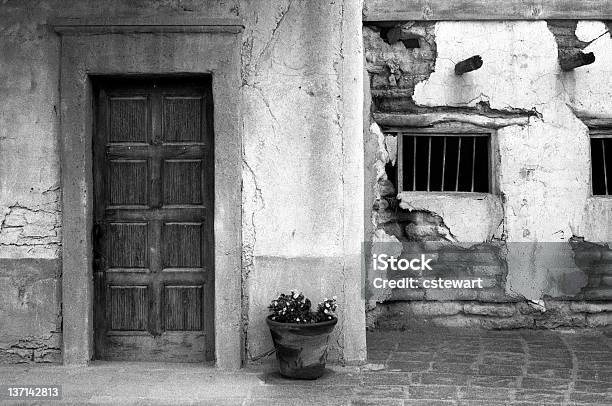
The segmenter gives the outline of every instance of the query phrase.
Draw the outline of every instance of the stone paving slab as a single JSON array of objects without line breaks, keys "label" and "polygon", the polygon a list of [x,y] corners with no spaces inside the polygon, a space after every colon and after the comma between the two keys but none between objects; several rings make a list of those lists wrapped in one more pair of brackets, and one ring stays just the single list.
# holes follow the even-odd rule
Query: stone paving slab
[{"label": "stone paving slab", "polygon": [[0,402],[9,405],[56,405],[61,404],[82,405],[351,405],[496,406],[500,405],[525,406],[559,405],[576,406],[612,405],[612,335],[610,331],[581,330],[571,331],[491,331],[451,329],[429,329],[387,332],[372,332],[368,334],[369,363],[358,367],[331,366],[323,377],[315,381],[298,381],[285,379],[278,374],[271,363],[250,367],[235,373],[221,372],[212,367],[192,364],[126,363],[97,362],[87,367],[72,367],[37,365],[0,366],[0,384],[59,384],[63,386],[64,400],[41,402]]}]

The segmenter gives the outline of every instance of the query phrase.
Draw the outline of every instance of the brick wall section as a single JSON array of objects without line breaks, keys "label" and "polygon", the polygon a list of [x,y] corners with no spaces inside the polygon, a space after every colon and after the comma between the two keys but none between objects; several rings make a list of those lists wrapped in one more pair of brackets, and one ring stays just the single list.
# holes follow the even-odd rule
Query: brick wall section
[{"label": "brick wall section", "polygon": [[548,20],[547,23],[549,29],[553,34],[557,43],[559,57],[561,57],[575,53],[580,51],[586,47],[589,43],[581,41],[576,37],[575,33],[577,25],[577,21],[573,20]]},{"label": "brick wall section", "polygon": [[[450,244],[448,240],[454,238],[441,217],[433,213],[421,210],[406,210],[399,207],[394,186],[389,180],[379,180],[380,198],[374,203],[373,210],[377,213],[376,220],[379,227],[411,249],[417,247],[420,252],[434,254],[436,259],[432,264],[433,271],[403,271],[397,274],[388,274],[389,278],[413,277],[457,279],[482,279],[483,289],[393,289],[388,300],[480,300],[490,302],[505,302],[515,300],[505,293],[505,284],[507,272],[503,251],[503,242],[480,243],[466,248]],[[403,258],[407,258],[407,250],[404,250]]]},{"label": "brick wall section", "polygon": [[367,314],[367,325],[369,329],[403,329],[416,327],[422,324],[430,324],[448,327],[473,327],[493,329],[538,328],[581,327],[604,327],[612,324],[612,303],[608,302],[582,301],[551,301],[545,300],[544,304],[546,312],[523,301],[510,303],[490,303],[470,301],[397,301],[380,304],[372,311]]},{"label": "brick wall section", "polygon": [[[428,78],[434,69],[436,57],[436,46],[434,36],[435,22],[407,22],[399,24],[364,26],[363,30],[366,65],[366,70],[370,77],[370,87],[375,111],[414,111],[418,109],[412,100],[412,96],[416,84]],[[403,38],[411,37],[419,40],[419,48],[407,49],[402,41],[398,41],[392,44],[388,41],[386,33],[390,28],[399,29]]]},{"label": "brick wall section", "polygon": [[[505,263],[500,248],[492,244],[479,244],[466,249],[450,245],[443,248],[433,246],[428,249],[424,247],[419,252],[428,253],[428,257],[435,258],[430,264],[433,270],[399,271],[386,275],[392,279],[407,277],[433,279],[466,279],[473,280],[480,279],[484,289],[393,289],[389,300],[432,300],[436,301],[457,300],[477,300],[489,302],[505,302],[514,300],[505,293],[505,281],[506,273]],[[404,253],[399,257],[411,259],[410,254]],[[414,246],[418,244],[409,243],[408,246]]]},{"label": "brick wall section", "polygon": [[587,276],[588,282],[585,288],[583,288],[578,297],[582,299],[595,300],[612,300],[612,250],[607,245],[594,243],[586,241],[582,238],[573,237],[570,241],[574,254],[576,264]]}]

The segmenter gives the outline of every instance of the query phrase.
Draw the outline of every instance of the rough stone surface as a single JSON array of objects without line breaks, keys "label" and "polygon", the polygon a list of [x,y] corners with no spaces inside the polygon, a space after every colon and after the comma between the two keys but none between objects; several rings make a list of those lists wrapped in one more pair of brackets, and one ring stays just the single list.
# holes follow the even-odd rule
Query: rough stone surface
[{"label": "rough stone surface", "polygon": [[612,325],[612,313],[600,313],[596,314],[588,314],[586,317],[586,322],[589,327],[602,327]]},{"label": "rough stone surface", "polygon": [[514,315],[516,311],[515,306],[508,304],[487,304],[467,303],[463,305],[463,311],[468,314],[481,315],[487,316],[508,317]]},{"label": "rough stone surface", "polygon": [[410,308],[413,314],[418,317],[425,317],[443,315],[451,315],[458,314],[463,309],[459,303],[453,302],[448,303],[446,302],[410,302]]},{"label": "rough stone surface", "polygon": [[579,302],[577,303],[570,303],[570,309],[574,312],[595,313],[608,312],[612,312],[612,303],[597,303]]},{"label": "rough stone surface", "polygon": [[541,306],[533,305],[523,301],[509,303],[506,301],[497,303],[489,302],[475,302],[473,297],[462,298],[456,294],[450,300],[442,296],[433,298],[428,295],[399,298],[406,301],[397,301],[381,303],[369,310],[366,323],[369,329],[386,329],[397,330],[431,324],[439,326],[490,329],[513,329],[520,328],[553,329],[567,327],[605,327],[612,326],[612,311],[606,307],[587,307],[584,302],[545,300]]},{"label": "rough stone surface", "polygon": [[[398,106],[406,112],[416,108],[412,96],[416,84],[428,78],[433,71],[436,57],[436,46],[434,32],[435,24],[430,22],[405,22],[391,27],[387,24],[364,26],[363,30],[366,70],[369,76],[373,101],[379,111],[396,110]],[[387,38],[389,29],[397,30],[403,38],[415,38],[420,46],[416,48],[407,48],[403,42],[399,41],[391,44]]]}]

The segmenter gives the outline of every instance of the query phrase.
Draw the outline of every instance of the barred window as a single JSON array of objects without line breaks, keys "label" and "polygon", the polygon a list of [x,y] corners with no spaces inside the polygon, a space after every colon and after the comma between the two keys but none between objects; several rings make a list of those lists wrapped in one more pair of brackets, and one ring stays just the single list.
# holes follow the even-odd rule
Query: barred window
[{"label": "barred window", "polygon": [[608,196],[612,194],[612,128],[608,129],[590,129],[591,141],[591,168],[592,188],[593,195],[601,195]]},{"label": "barred window", "polygon": [[398,187],[399,191],[460,192],[476,192],[487,193],[491,191],[491,160],[490,133],[441,133],[410,131],[395,131],[398,143]]}]

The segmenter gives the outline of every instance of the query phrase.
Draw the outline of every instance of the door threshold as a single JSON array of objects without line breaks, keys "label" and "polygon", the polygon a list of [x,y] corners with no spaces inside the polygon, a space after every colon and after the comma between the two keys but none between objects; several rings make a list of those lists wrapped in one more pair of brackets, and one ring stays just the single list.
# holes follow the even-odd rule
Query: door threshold
[{"label": "door threshold", "polygon": [[211,361],[190,363],[184,362],[170,362],[148,361],[118,361],[98,360],[94,360],[89,362],[88,366],[91,367],[105,369],[134,369],[153,370],[157,369],[164,370],[195,370],[199,369],[204,370],[211,370],[216,369],[215,363]]}]

